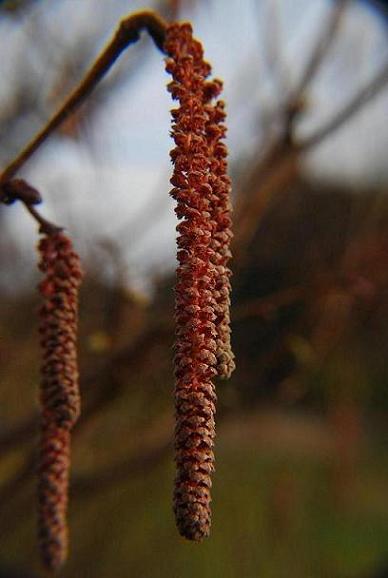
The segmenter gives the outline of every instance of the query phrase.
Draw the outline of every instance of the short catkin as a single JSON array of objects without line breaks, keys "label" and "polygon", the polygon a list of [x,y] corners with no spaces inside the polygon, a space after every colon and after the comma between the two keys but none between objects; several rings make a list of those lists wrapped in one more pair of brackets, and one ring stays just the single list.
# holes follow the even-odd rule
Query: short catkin
[{"label": "short catkin", "polygon": [[233,368],[233,356],[230,351],[229,312],[230,275],[227,265],[230,255],[230,182],[226,174],[226,146],[220,141],[225,134],[223,104],[219,101],[215,106],[210,102],[220,92],[220,81],[205,81],[211,71],[209,64],[203,60],[203,50],[201,44],[193,38],[191,24],[173,24],[168,27],[164,48],[167,55],[166,70],[174,77],[168,86],[173,98],[179,102],[179,107],[172,110],[172,135],[176,146],[170,153],[174,166],[171,195],[178,202],[175,211],[180,222],[177,227],[178,262],[175,295],[176,340],[175,347],[175,401],[176,415],[175,448],[176,474],[174,496],[174,508],[178,530],[186,538],[198,541],[209,535],[211,520],[211,475],[214,469],[215,408],[216,396],[213,378],[217,375],[227,376]]},{"label": "short catkin", "polygon": [[61,231],[42,237],[38,247],[40,255],[39,269],[44,273],[44,278],[38,287],[44,300],[39,312],[39,329],[42,354],[40,399],[41,405],[41,433],[38,472],[38,531],[42,559],[46,567],[55,571],[66,559],[68,542],[66,517],[68,485],[70,462],[70,433],[80,414],[80,401],[76,347],[78,326],[78,292],[82,274],[79,258],[73,248],[71,240]]}]

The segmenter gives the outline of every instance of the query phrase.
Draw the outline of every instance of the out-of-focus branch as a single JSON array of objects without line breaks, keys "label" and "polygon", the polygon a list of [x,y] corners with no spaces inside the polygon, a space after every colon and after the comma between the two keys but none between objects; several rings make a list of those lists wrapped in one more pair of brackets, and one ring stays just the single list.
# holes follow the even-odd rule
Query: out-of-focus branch
[{"label": "out-of-focus branch", "polygon": [[[140,335],[131,345],[112,352],[103,367],[92,371],[82,379],[81,390],[85,392],[86,400],[81,419],[74,433],[78,432],[88,420],[105,407],[107,402],[115,400],[121,393],[124,387],[121,382],[115,383],[116,372],[120,372],[123,367],[131,366],[133,370],[143,366],[147,357],[151,354],[154,347],[158,347],[160,343],[172,336],[172,319],[169,323],[151,327]],[[2,455],[27,441],[36,430],[38,416],[34,413],[25,419],[0,435],[0,451]],[[96,382],[101,384],[99,388],[95,387]],[[87,395],[93,391],[93,396]]]},{"label": "out-of-focus branch", "polygon": [[258,227],[262,216],[265,212],[272,198],[292,183],[298,175],[300,158],[303,153],[317,145],[340,128],[382,91],[388,83],[388,63],[385,63],[373,79],[365,86],[339,111],[324,125],[311,135],[297,141],[294,137],[286,139],[281,135],[268,151],[264,158],[258,162],[244,183],[236,204],[235,211],[236,233],[234,247],[234,253],[240,260],[244,254]]},{"label": "out-of-focus branch", "polygon": [[298,173],[299,152],[294,146],[282,142],[276,144],[267,154],[264,160],[258,163],[246,180],[235,209],[235,235],[233,247],[233,252],[235,256],[235,261],[242,265],[246,254],[246,250],[257,229],[258,224],[274,194],[285,189],[295,178]]},{"label": "out-of-focus branch", "polygon": [[[274,18],[268,18],[270,33],[267,33],[266,52],[268,61],[273,60],[272,65],[276,65],[279,93],[283,95],[283,103],[275,109],[266,121],[267,130],[272,123],[280,126],[280,132],[279,139],[289,144],[294,144],[294,135],[296,123],[306,108],[306,90],[314,79],[326,57],[338,32],[343,17],[350,0],[336,0],[327,21],[308,59],[300,80],[295,88],[290,88],[290,81],[286,78],[286,74],[276,40]],[[274,6],[271,2],[271,10],[274,11]]]},{"label": "out-of-focus branch", "polygon": [[127,479],[131,476],[143,475],[150,471],[165,459],[171,451],[172,447],[170,434],[168,440],[162,440],[157,446],[146,451],[141,451],[136,455],[116,463],[105,466],[87,476],[78,476],[73,479],[72,484],[72,495],[76,497],[83,497],[90,494],[105,490]]},{"label": "out-of-focus branch", "polygon": [[[96,381],[102,384],[93,397],[89,397],[82,414],[82,418],[73,432],[73,438],[78,437],[89,424],[90,420],[102,411],[106,410],[107,404],[115,400],[125,390],[125,386],[117,376],[123,367],[130,366],[133,371],[147,365],[146,361],[153,347],[157,347],[171,334],[172,328],[156,327],[139,337],[135,344],[128,348],[122,349],[110,357],[103,369],[93,372],[83,381],[81,389],[86,392],[90,392],[92,384],[94,390]],[[35,451],[27,454],[19,468],[0,488],[0,505],[7,502],[10,496],[22,489],[33,473],[35,462]],[[4,447],[5,452],[25,442],[33,436],[37,426],[36,415],[26,419],[24,423],[19,424],[0,438],[0,448]]]},{"label": "out-of-focus branch", "polygon": [[320,68],[331,47],[339,29],[349,3],[349,0],[336,0],[333,4],[332,9],[327,21],[309,58],[298,85],[294,91],[294,96],[298,97],[303,94],[308,86],[313,80]]},{"label": "out-of-focus branch", "polygon": [[388,84],[388,61],[370,82],[356,94],[352,99],[323,126],[314,133],[299,142],[296,147],[302,152],[317,145],[323,140],[340,128],[367,104],[380,93],[383,88]]}]

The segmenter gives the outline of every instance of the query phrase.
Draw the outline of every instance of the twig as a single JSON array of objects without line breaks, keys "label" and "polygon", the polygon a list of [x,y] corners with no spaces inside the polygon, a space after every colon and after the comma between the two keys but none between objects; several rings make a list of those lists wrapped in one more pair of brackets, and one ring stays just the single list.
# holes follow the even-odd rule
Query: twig
[{"label": "twig", "polygon": [[159,49],[163,51],[163,44],[166,26],[165,22],[153,12],[144,10],[122,20],[112,40],[102,52],[84,78],[46,125],[32,140],[24,149],[4,170],[0,176],[0,185],[10,180],[49,136],[55,130],[76,110],[93,90],[124,50],[139,39],[141,30],[146,30],[150,35]]},{"label": "twig", "polygon": [[46,220],[38,211],[34,206],[42,202],[42,198],[39,192],[23,179],[12,179],[0,184],[0,202],[1,202],[7,205],[12,204],[18,200],[22,203],[38,224],[40,232],[50,235],[62,230],[62,228]]},{"label": "twig", "polygon": [[31,214],[34,219],[39,225],[39,231],[47,235],[51,235],[63,230],[63,228],[54,224],[47,220],[39,213],[35,207],[29,204],[24,203],[26,210]]}]

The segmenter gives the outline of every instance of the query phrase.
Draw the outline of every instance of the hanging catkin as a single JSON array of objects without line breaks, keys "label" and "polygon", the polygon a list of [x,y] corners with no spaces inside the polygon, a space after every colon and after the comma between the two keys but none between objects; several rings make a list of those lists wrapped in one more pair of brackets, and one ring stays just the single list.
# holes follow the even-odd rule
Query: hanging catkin
[{"label": "hanging catkin", "polygon": [[174,169],[171,194],[177,202],[176,213],[181,222],[177,226],[178,263],[176,287],[175,401],[176,407],[175,456],[177,470],[175,482],[174,507],[178,529],[184,537],[194,540],[200,540],[209,534],[211,521],[210,496],[211,474],[214,469],[215,406],[216,396],[212,379],[219,373],[228,374],[232,363],[221,353],[226,349],[228,334],[223,325],[228,317],[226,307],[229,303],[229,276],[225,268],[229,255],[229,206],[222,196],[229,195],[230,184],[226,176],[225,147],[220,141],[224,134],[222,104],[213,107],[210,103],[220,84],[205,82],[211,70],[209,64],[204,61],[202,45],[193,38],[190,24],[172,24],[168,29],[164,48],[168,56],[165,69],[174,77],[168,87],[174,99],[179,101],[179,108],[172,110],[172,135],[176,146],[171,152]]},{"label": "hanging catkin", "polygon": [[68,547],[68,534],[66,517],[68,497],[68,486],[70,462],[70,431],[42,418],[38,472],[38,533],[42,562],[50,570],[56,571],[66,560]]},{"label": "hanging catkin", "polygon": [[41,434],[38,473],[38,513],[39,537],[42,559],[47,568],[54,571],[65,561],[67,553],[67,525],[66,518],[68,483],[70,460],[70,432],[80,414],[80,402],[76,348],[78,317],[78,291],[82,276],[79,258],[73,249],[71,240],[61,231],[43,237],[39,244],[40,260],[39,267],[45,276],[39,287],[44,300],[39,312],[40,322],[39,330],[42,355],[40,400],[41,404]]},{"label": "hanging catkin", "polygon": [[232,237],[231,224],[231,203],[230,199],[231,187],[231,182],[227,172],[227,147],[222,141],[226,134],[224,102],[220,99],[214,104],[210,101],[219,95],[222,89],[222,83],[217,79],[205,83],[205,110],[207,114],[206,135],[209,152],[210,168],[209,183],[212,188],[212,218],[214,225],[211,241],[212,252],[212,262],[215,268],[215,286],[214,291],[217,338],[217,375],[222,378],[229,378],[235,368],[234,355],[231,346],[230,313],[231,272],[228,266],[231,256],[230,245]]}]

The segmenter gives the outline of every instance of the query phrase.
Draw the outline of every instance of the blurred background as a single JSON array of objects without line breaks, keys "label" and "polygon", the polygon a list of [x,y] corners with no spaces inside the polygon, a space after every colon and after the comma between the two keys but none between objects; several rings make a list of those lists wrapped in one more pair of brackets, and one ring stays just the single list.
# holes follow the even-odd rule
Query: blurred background
[{"label": "blurred background", "polygon": [[[218,383],[218,426],[212,536],[202,545],[187,543],[176,534],[171,505],[173,477],[173,388],[172,365],[175,246],[175,218],[169,194],[170,102],[162,59],[147,36],[127,51],[83,107],[54,134],[20,173],[43,193],[42,213],[67,228],[80,252],[87,273],[81,294],[80,357],[83,416],[74,433],[70,517],[71,556],[61,575],[65,577],[222,578],[383,578],[388,576],[388,162],[388,3],[356,0],[158,0],[147,5],[137,1],[59,0],[0,1],[0,163],[4,167],[49,117],[82,76],[112,34],[122,16],[141,8],[154,8],[168,19],[190,19],[216,75],[224,79],[235,221],[232,327],[237,366],[231,381]],[[34,469],[38,427],[39,358],[37,328],[36,226],[18,203],[0,210],[0,578],[41,577],[35,534],[35,490]]]}]

